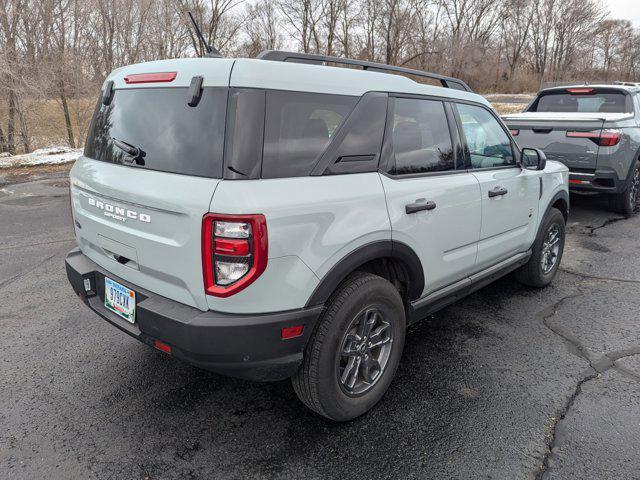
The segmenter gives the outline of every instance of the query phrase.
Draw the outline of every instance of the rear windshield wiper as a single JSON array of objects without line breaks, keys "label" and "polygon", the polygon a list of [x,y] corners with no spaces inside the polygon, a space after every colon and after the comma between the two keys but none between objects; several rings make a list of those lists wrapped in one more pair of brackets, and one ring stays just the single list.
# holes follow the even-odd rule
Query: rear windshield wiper
[{"label": "rear windshield wiper", "polygon": [[116,147],[123,151],[128,155],[132,157],[131,163],[135,161],[136,165],[145,165],[144,157],[146,156],[146,152],[141,149],[140,148],[118,139],[112,137],[111,139]]}]

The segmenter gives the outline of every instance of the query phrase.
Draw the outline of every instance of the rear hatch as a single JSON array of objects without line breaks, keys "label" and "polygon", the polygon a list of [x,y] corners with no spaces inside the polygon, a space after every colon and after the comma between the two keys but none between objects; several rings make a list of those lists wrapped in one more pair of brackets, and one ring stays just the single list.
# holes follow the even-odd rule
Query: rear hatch
[{"label": "rear hatch", "polygon": [[542,149],[546,154],[548,159],[560,161],[575,171],[592,171],[596,169],[599,149],[600,145],[606,145],[608,132],[603,130],[606,122],[613,122],[630,118],[632,110],[631,97],[623,90],[613,88],[593,87],[570,87],[542,91],[524,113],[504,116],[504,120],[511,130],[520,147],[533,147]]},{"label": "rear hatch", "polygon": [[[201,236],[203,216],[209,211],[210,202],[221,177],[228,82],[233,61],[224,59],[189,59],[134,65],[114,72],[105,84],[107,88],[113,80],[113,92],[108,102],[99,101],[89,131],[84,154],[71,170],[72,198],[76,237],[81,250],[96,263],[125,281],[179,302],[206,310],[207,306],[203,285]],[[198,103],[193,105],[193,89],[188,89],[194,76],[203,76]],[[169,73],[163,76],[134,77],[149,73]]]},{"label": "rear hatch", "polygon": [[[592,132],[597,135],[602,131],[604,119],[594,117],[594,115],[572,114],[572,118],[568,119],[566,114],[562,115],[545,113],[525,113],[503,117],[512,133],[519,147],[530,147],[542,149],[549,160],[555,160],[563,163],[573,170],[595,170],[597,164],[598,144],[589,138],[576,132]],[[575,131],[577,136],[571,136]]]}]

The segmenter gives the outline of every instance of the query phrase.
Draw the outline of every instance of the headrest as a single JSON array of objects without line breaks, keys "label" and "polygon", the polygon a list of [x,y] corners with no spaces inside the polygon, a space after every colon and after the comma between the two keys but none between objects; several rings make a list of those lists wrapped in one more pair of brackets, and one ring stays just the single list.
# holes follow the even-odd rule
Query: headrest
[{"label": "headrest", "polygon": [[397,124],[394,129],[393,136],[394,149],[396,153],[402,153],[422,149],[422,137],[417,122],[405,121]]}]

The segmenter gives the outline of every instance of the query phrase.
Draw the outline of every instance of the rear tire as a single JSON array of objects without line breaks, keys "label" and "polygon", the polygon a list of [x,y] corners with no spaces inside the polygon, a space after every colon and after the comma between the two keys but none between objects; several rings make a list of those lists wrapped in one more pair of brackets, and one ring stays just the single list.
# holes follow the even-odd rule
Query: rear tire
[{"label": "rear tire", "polygon": [[372,274],[360,272],[348,278],[332,295],[327,303],[318,325],[305,350],[303,363],[292,379],[293,388],[300,399],[308,408],[325,417],[335,421],[348,421],[366,413],[381,399],[393,379],[401,357],[404,344],[406,326],[404,305],[396,288],[387,280]]},{"label": "rear tire", "polygon": [[629,184],[623,192],[609,196],[609,207],[614,212],[628,216],[637,213],[640,209],[640,162],[636,162],[636,168],[631,171],[632,176]]},{"label": "rear tire", "polygon": [[565,220],[563,215],[557,208],[551,208],[544,219],[541,226],[537,237],[532,249],[532,254],[528,262],[515,272],[516,279],[525,285],[537,288],[541,288],[550,284],[554,278],[561,262],[565,240]]}]

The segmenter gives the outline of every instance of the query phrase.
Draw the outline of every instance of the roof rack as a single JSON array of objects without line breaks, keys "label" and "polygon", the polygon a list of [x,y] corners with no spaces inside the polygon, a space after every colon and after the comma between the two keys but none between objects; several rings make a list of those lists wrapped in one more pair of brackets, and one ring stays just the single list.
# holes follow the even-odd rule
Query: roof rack
[{"label": "roof rack", "polygon": [[369,71],[375,71],[383,73],[391,72],[422,77],[436,80],[440,82],[443,87],[448,88],[471,92],[470,87],[462,80],[455,78],[413,69],[366,61],[324,55],[271,50],[265,50],[259,54],[256,58],[264,60],[288,62],[317,64],[330,63],[359,66],[364,70]]},{"label": "roof rack", "polygon": [[640,87],[640,82],[619,81],[616,81],[615,80],[614,85],[627,86],[636,87]]}]

